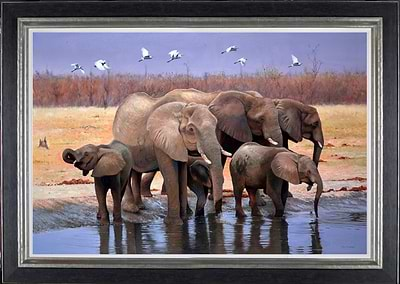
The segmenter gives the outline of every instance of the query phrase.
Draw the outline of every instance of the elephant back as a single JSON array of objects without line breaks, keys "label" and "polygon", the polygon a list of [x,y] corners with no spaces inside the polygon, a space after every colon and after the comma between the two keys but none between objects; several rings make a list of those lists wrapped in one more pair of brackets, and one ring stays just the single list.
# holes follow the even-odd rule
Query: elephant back
[{"label": "elephant back", "polygon": [[147,120],[157,100],[142,92],[143,93],[135,93],[130,95],[121,103],[116,112],[113,124],[113,133],[114,139],[130,146],[134,146],[144,143],[144,138],[146,134],[146,126]]}]

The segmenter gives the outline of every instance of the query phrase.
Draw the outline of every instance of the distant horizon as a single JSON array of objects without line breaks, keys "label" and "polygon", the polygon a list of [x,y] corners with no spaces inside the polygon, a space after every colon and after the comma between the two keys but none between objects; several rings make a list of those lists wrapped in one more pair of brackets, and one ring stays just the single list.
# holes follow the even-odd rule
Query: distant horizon
[{"label": "distant horizon", "polygon": [[[241,71],[245,75],[250,75],[265,70],[276,70],[285,75],[303,74],[305,68],[311,69],[312,48],[317,47],[317,59],[322,62],[320,72],[348,72],[367,73],[367,34],[362,32],[332,32],[326,33],[316,32],[292,33],[288,32],[270,33],[235,32],[179,33],[170,32],[166,33],[154,32],[150,33],[140,32],[127,33],[121,32],[110,33],[66,32],[61,33],[45,32],[33,32],[33,71],[41,73],[48,71],[56,75],[71,75],[71,63],[79,63],[85,70],[85,75],[78,70],[73,73],[79,76],[84,76],[91,72],[95,75],[101,75],[105,73],[93,67],[95,61],[99,59],[105,59],[111,67],[111,74],[151,75],[172,74],[184,75],[188,72],[191,76],[199,77],[205,74],[216,75],[240,75]],[[168,52],[174,49],[179,50],[183,55],[181,59],[166,63],[169,58]],[[147,48],[154,59],[138,62],[141,56],[141,47]],[[303,65],[299,67],[287,68],[291,63],[291,54],[295,55]],[[220,53],[232,44],[238,47],[238,51],[222,54]],[[241,68],[235,61],[241,57],[248,58],[245,66]]]}]

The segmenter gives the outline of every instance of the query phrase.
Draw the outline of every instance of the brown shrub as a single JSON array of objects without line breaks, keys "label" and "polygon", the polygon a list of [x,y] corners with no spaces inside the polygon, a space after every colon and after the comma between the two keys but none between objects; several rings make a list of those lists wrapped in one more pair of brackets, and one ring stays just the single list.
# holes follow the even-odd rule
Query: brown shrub
[{"label": "brown shrub", "polygon": [[207,92],[232,89],[241,91],[254,90],[266,97],[275,98],[292,98],[308,104],[366,104],[366,73],[323,73],[316,75],[306,70],[303,74],[295,75],[286,75],[274,69],[267,69],[262,72],[241,75],[210,74],[206,73],[202,76],[171,74],[147,75],[147,76],[127,74],[114,74],[98,76],[91,73],[87,75],[55,75],[50,72],[40,73],[36,72],[33,77],[34,106],[116,106],[129,94],[136,92],[143,91],[154,97],[159,97],[174,89],[181,88],[195,88]]}]

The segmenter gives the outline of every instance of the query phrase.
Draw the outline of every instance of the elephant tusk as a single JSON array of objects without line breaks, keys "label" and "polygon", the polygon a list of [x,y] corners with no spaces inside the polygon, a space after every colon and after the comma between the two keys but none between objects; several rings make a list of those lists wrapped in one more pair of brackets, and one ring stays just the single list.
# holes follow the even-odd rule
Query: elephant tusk
[{"label": "elephant tusk", "polygon": [[202,158],[203,158],[203,159],[207,164],[211,165],[212,163],[204,153],[200,153]]},{"label": "elephant tusk", "polygon": [[278,145],[278,143],[271,138],[268,138],[267,141],[273,145]]},{"label": "elephant tusk", "polygon": [[221,149],[221,153],[226,156],[229,157],[233,156],[232,155],[231,153],[226,151],[222,148]]},{"label": "elephant tusk", "polygon": [[318,144],[321,149],[323,148],[323,147],[322,143],[318,141]]}]

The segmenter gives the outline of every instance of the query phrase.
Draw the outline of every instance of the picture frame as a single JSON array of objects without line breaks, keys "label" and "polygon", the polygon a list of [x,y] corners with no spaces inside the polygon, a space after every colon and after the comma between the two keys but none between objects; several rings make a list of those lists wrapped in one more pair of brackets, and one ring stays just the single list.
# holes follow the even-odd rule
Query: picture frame
[{"label": "picture frame", "polygon": [[[398,283],[399,202],[398,187],[398,13],[399,1],[375,2],[317,2],[313,1],[285,2],[262,1],[258,2],[204,2],[200,1],[162,2],[95,1],[91,2],[36,2],[2,3],[2,97],[1,101],[2,135],[1,171],[2,185],[2,276],[5,283],[21,282],[55,283],[135,281],[146,283],[190,281],[196,283],[207,281],[222,283],[264,282],[329,283]],[[285,258],[262,262],[256,259],[233,258],[229,259],[211,257],[201,258],[163,259],[124,259],[124,263],[116,259],[98,259],[91,257],[70,257],[62,259],[50,257],[32,257],[30,253],[29,234],[30,226],[29,189],[30,183],[29,148],[31,144],[29,133],[29,86],[27,79],[29,29],[40,27],[123,27],[147,23],[151,26],[170,25],[194,26],[203,25],[234,25],[242,27],[258,25],[288,25],[292,20],[300,27],[317,26],[325,27],[330,25],[370,27],[372,36],[372,84],[374,105],[371,109],[372,133],[371,137],[372,169],[373,174],[372,185],[376,189],[373,193],[371,239],[373,246],[369,259],[325,259]]]}]

